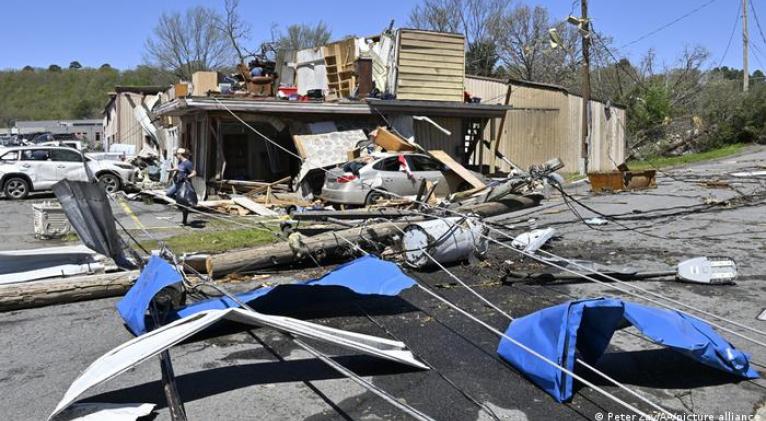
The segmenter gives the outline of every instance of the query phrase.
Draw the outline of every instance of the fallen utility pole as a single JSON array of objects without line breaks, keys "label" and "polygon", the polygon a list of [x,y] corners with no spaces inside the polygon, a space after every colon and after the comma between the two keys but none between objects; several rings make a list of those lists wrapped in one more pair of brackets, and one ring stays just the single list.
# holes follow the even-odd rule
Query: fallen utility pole
[{"label": "fallen utility pole", "polygon": [[345,220],[373,219],[378,218],[390,219],[395,218],[417,216],[417,212],[394,208],[369,208],[367,209],[333,210],[311,210],[300,212],[296,212],[291,215],[291,218],[297,221],[304,221],[308,220],[321,221],[326,221],[330,219]]},{"label": "fallen utility pole", "polygon": [[50,305],[118,296],[124,294],[133,284],[134,279],[138,276],[138,271],[125,272],[80,276],[56,279],[52,279],[0,286],[0,311],[6,311]]},{"label": "fallen utility pole", "polygon": [[496,201],[468,205],[457,208],[456,211],[465,214],[475,214],[481,217],[492,217],[522,209],[533,207],[539,205],[540,201],[543,197],[534,195],[532,196],[524,196],[511,194],[500,200]]},{"label": "fallen utility pole", "polygon": [[[276,244],[223,253],[211,256],[213,276],[218,277],[234,272],[246,271],[297,262],[309,256],[297,256],[294,247],[288,242],[281,242]],[[336,255],[349,246],[342,238],[355,242],[367,243],[372,242],[386,242],[399,233],[399,228],[404,228],[410,222],[399,222],[397,223],[381,223],[335,231],[327,232],[314,236],[301,238],[301,248],[312,254],[313,257],[319,259]]]}]

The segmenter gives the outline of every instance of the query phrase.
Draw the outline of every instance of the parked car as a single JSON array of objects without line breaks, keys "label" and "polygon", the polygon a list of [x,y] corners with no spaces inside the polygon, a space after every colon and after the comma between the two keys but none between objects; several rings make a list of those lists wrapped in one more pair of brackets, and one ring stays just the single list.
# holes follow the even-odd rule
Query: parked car
[{"label": "parked car", "polygon": [[48,141],[36,144],[39,146],[53,146],[68,147],[80,151],[84,151],[84,145],[82,141],[78,140],[54,140],[52,141]]},{"label": "parked car", "polygon": [[453,173],[441,162],[425,154],[411,153],[380,153],[366,157],[355,159],[328,171],[320,197],[327,202],[354,205],[369,205],[387,196],[381,190],[404,196],[416,195],[423,179],[437,183],[435,191],[436,195],[445,196],[455,190],[464,189]]},{"label": "parked car", "polygon": [[63,179],[86,181],[87,177],[84,165],[87,165],[91,172],[104,187],[107,192],[115,192],[131,184],[137,179],[139,170],[130,164],[112,161],[99,161],[86,157],[80,152],[71,148],[65,147],[28,146],[3,149],[0,153],[0,187],[6,198],[15,199],[22,199],[28,196],[29,192],[50,190],[55,183]]}]

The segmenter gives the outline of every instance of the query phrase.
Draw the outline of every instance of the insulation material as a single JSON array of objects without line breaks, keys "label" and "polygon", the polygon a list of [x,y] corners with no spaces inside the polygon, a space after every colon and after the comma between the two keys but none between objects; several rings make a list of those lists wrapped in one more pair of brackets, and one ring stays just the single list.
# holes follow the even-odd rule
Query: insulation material
[{"label": "insulation material", "polygon": [[418,268],[425,267],[433,263],[430,257],[443,264],[469,259],[472,256],[484,256],[488,249],[488,240],[486,236],[486,230],[478,220],[470,218],[450,217],[415,223],[406,227],[402,240],[402,247],[405,252],[405,258],[408,265]]},{"label": "insulation material", "polygon": [[430,368],[417,360],[402,342],[346,331],[287,317],[265,315],[255,312],[232,308],[225,310],[211,310],[198,313],[172,323],[133,339],[108,352],[92,363],[71,385],[50,416],[49,420],[67,408],[88,390],[109,380],[204,330],[219,321],[226,320],[252,326],[269,327],[301,337],[325,342],[366,354],[422,369]]},{"label": "insulation material", "polygon": [[293,137],[296,148],[300,155],[305,159],[297,178],[298,183],[302,180],[310,170],[314,169],[327,167],[347,161],[347,152],[355,148],[357,144],[362,141],[366,141],[367,137],[363,130],[352,130],[348,131],[344,131],[307,135],[294,135]]}]

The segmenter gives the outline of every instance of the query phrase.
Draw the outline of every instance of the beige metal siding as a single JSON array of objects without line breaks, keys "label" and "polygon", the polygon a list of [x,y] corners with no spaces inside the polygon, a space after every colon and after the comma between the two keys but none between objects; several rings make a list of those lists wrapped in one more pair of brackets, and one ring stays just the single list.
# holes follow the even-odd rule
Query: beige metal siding
[{"label": "beige metal siding", "polygon": [[131,93],[120,93],[115,101],[118,101],[117,108],[118,115],[116,143],[130,144],[136,146],[136,152],[140,151],[144,145],[144,130],[136,119],[133,108],[134,104],[139,105],[142,100],[142,95]]},{"label": "beige metal siding", "polygon": [[438,117],[430,117],[433,121],[443,128],[451,132],[451,136],[446,134],[429,123],[425,121],[414,120],[413,124],[415,140],[420,146],[427,150],[443,150],[459,161],[462,157],[464,144],[462,128],[462,121],[460,118]]},{"label": "beige metal siding", "polygon": [[398,99],[409,100],[425,100],[462,101],[464,88],[465,46],[465,40],[462,35],[410,30],[400,30],[398,37],[399,47],[397,55],[397,80],[396,95]]},{"label": "beige metal siding", "polygon": [[[524,168],[556,157],[561,158],[565,165],[564,172],[579,172],[581,114],[582,104],[581,96],[572,95],[561,89],[531,86],[512,82],[510,103],[515,109],[508,112],[504,129],[501,135],[499,150],[507,155],[514,162]],[[609,171],[625,159],[625,136],[624,131],[625,111],[616,107],[611,107],[610,119],[606,116],[604,103],[591,101],[593,116],[590,156],[590,171]],[[473,96],[480,97],[484,103],[504,104],[508,85],[501,81],[468,76],[466,80],[466,90]],[[494,133],[499,123],[499,119],[485,129],[484,138],[488,140],[494,139]],[[493,161],[485,149],[481,154],[481,163],[488,166]],[[509,171],[508,164],[498,162],[501,170]]]}]

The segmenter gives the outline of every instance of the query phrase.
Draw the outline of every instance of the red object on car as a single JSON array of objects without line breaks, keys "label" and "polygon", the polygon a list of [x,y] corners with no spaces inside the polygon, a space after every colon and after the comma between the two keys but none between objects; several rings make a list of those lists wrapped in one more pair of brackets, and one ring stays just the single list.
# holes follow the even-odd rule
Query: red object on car
[{"label": "red object on car", "polygon": [[337,178],[336,182],[339,183],[345,183],[350,182],[357,179],[357,176],[352,174],[346,174],[348,175],[344,175]]}]

